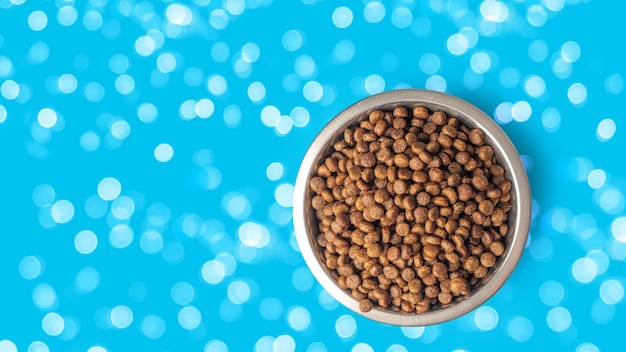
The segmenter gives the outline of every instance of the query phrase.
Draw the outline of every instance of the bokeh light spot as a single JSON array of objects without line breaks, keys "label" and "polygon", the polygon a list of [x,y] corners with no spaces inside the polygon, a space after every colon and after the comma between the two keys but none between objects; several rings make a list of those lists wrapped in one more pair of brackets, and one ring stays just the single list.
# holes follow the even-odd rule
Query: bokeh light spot
[{"label": "bokeh light spot", "polygon": [[492,330],[497,326],[499,318],[497,311],[493,308],[488,306],[482,306],[475,311],[474,316],[474,322],[477,327],[483,331],[488,331]]},{"label": "bokeh light spot", "polygon": [[338,336],[344,339],[348,339],[355,335],[357,328],[356,320],[350,315],[342,315],[336,320],[335,325],[335,330]]},{"label": "bokeh light spot", "polygon": [[572,320],[570,312],[566,308],[562,307],[555,307],[548,312],[546,320],[549,328],[556,332],[562,332],[566,330],[570,327]]},{"label": "bokeh light spot", "polygon": [[611,139],[614,135],[616,131],[616,126],[615,122],[611,119],[607,118],[608,119],[603,119],[598,125],[596,130],[596,134],[597,138],[601,141],[607,141]]}]

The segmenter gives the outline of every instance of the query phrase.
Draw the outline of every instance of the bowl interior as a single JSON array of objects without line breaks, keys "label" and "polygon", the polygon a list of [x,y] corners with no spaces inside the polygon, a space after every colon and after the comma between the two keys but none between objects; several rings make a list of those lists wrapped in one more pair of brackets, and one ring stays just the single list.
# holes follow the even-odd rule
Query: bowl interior
[{"label": "bowl interior", "polygon": [[[453,319],[470,311],[482,304],[498,290],[509,276],[517,263],[525,246],[530,220],[530,197],[527,177],[517,152],[508,138],[496,123],[475,107],[457,98],[441,93],[412,89],[387,92],[364,99],[340,113],[321,131],[305,155],[297,180],[294,195],[294,225],[299,246],[304,258],[315,277],[334,298],[355,312],[374,320],[394,325],[413,326],[431,325]],[[379,109],[388,110],[399,106],[412,107],[423,106],[432,111],[444,111],[448,116],[457,118],[469,128],[479,128],[484,131],[487,143],[493,147],[497,160],[505,169],[505,177],[512,182],[511,195],[512,208],[509,214],[509,232],[505,237],[505,251],[479,286],[473,287],[470,297],[445,308],[436,308],[426,313],[405,313],[377,308],[365,313],[361,312],[358,307],[358,301],[338,286],[325,265],[323,255],[318,249],[316,238],[319,233],[318,224],[314,209],[310,205],[312,194],[308,187],[308,182],[315,174],[316,167],[323,158],[330,154],[333,145],[342,135],[345,128],[353,125],[367,118],[369,112]]]}]

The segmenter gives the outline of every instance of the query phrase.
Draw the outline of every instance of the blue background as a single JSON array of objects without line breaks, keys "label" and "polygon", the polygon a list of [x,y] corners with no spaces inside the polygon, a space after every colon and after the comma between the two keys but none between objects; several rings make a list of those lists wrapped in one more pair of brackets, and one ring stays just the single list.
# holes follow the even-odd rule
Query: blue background
[{"label": "blue background", "polygon": [[[623,8],[620,2],[564,0],[523,1],[430,1],[352,2],[346,6],[329,1],[216,0],[172,1],[92,0],[88,2],[0,0],[0,352],[90,351],[368,351],[463,350],[565,350],[583,352],[619,350],[621,327],[626,323],[624,301],[626,238],[623,114],[625,62]],[[300,160],[316,134],[339,111],[370,94],[406,87],[440,90],[464,98],[494,117],[515,144],[527,168],[533,196],[533,219],[528,246],[509,282],[482,307],[456,320],[430,327],[402,328],[376,323],[354,314],[330,298],[313,279],[297,250],[291,220],[291,197]]]}]

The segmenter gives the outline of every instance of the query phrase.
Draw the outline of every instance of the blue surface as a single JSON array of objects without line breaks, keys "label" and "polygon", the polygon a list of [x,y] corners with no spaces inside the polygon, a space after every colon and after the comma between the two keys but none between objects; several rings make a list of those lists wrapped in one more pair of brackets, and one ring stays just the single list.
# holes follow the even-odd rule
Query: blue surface
[{"label": "blue surface", "polygon": [[[619,350],[621,327],[626,323],[624,301],[626,245],[625,188],[623,110],[624,93],[623,6],[615,3],[570,0],[516,1],[432,1],[354,2],[346,8],[329,1],[211,0],[149,2],[93,0],[88,2],[0,0],[0,352],[87,351],[318,351],[511,350],[565,350],[583,352]],[[317,133],[339,111],[369,94],[405,87],[442,90],[465,99],[494,116],[516,145],[527,167],[533,195],[533,221],[529,244],[515,273],[487,304],[454,321],[424,328],[402,328],[383,325],[357,316],[330,298],[313,279],[297,250],[291,220],[291,197],[300,159]]]}]

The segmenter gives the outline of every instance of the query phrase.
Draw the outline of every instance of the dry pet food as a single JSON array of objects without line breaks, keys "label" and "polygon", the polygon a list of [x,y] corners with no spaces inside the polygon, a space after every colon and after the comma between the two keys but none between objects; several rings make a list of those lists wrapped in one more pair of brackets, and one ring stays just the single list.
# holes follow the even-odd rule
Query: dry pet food
[{"label": "dry pet food", "polygon": [[511,182],[505,177],[505,169],[497,163],[493,148],[486,143],[484,132],[478,129],[470,129],[455,117],[419,106],[414,108],[398,107],[390,111],[378,110],[372,112],[359,123],[344,130],[343,135],[334,143],[329,154],[322,157],[314,175],[309,181],[311,205],[319,222],[318,247],[325,266],[340,287],[346,290],[357,300],[361,311],[366,312],[376,307],[410,313],[424,313],[439,307],[445,307],[467,298],[489,273],[506,249],[504,237],[508,234],[508,214],[511,208],[510,196]]}]

